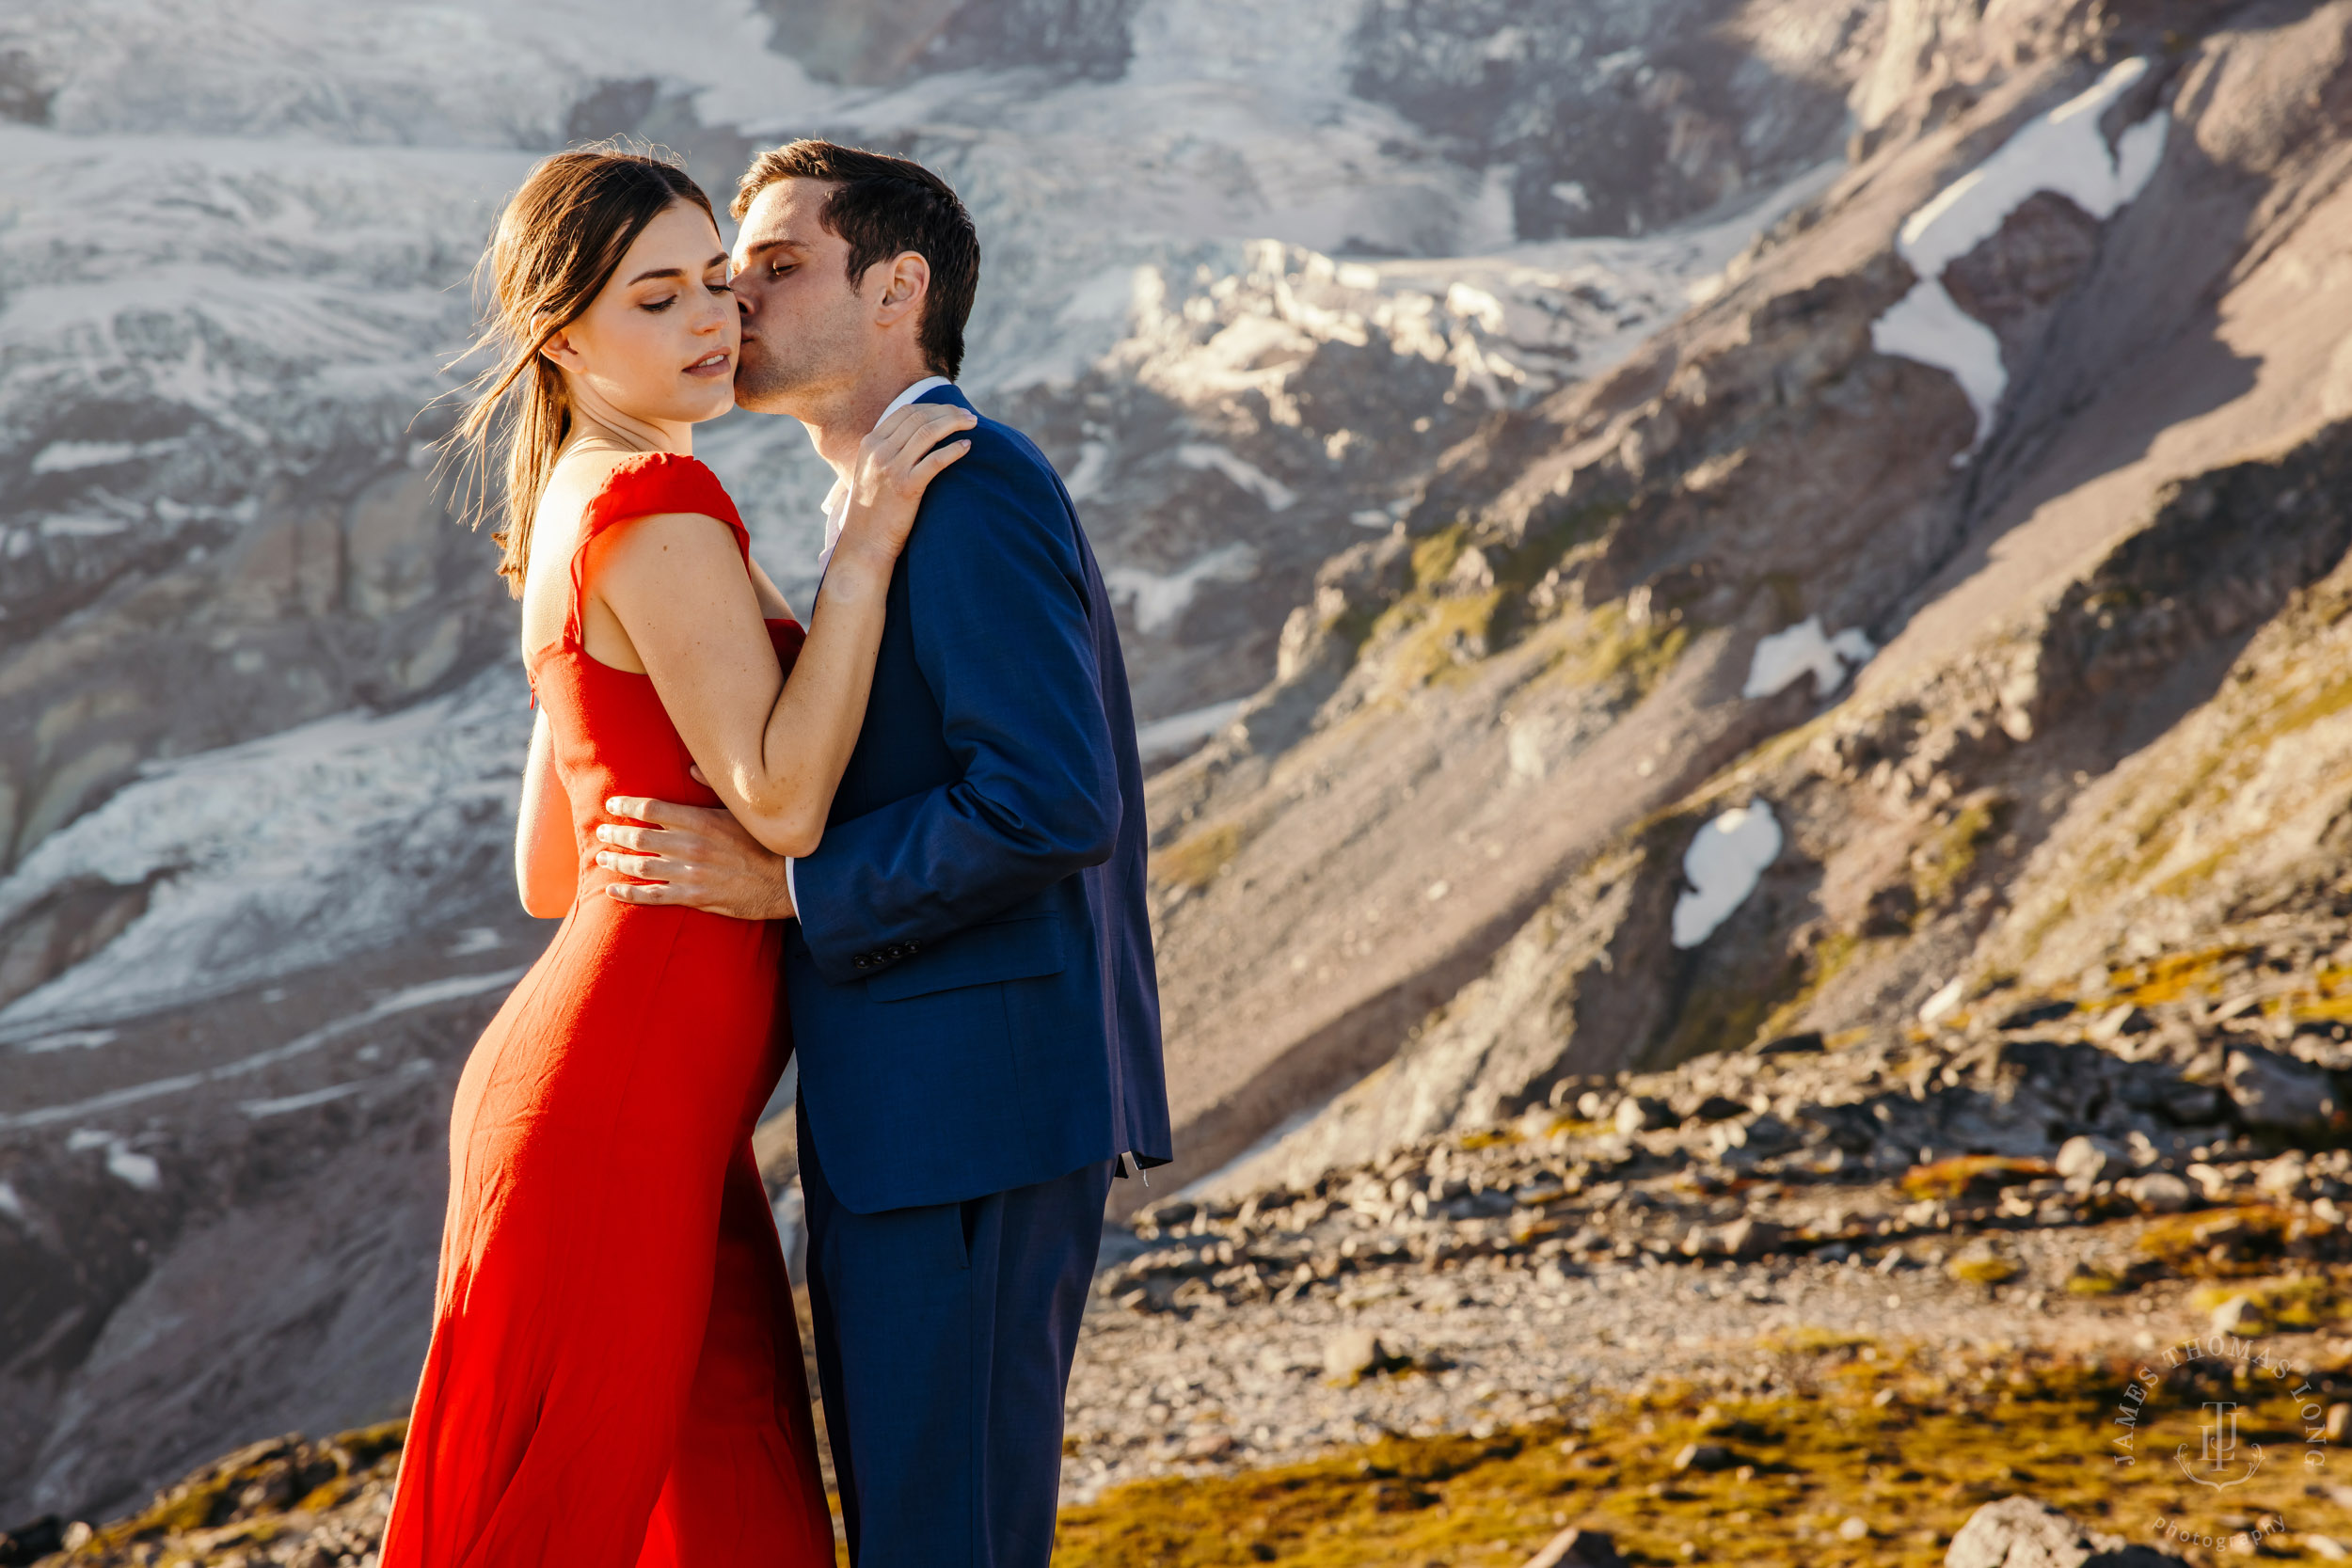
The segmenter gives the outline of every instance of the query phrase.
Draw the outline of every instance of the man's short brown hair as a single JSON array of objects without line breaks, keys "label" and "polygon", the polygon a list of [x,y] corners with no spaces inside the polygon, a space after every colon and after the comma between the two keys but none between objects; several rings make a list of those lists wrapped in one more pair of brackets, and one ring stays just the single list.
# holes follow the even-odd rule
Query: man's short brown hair
[{"label": "man's short brown hair", "polygon": [[918,331],[918,343],[932,372],[954,379],[963,356],[963,331],[976,295],[979,263],[977,233],[963,204],[947,182],[912,160],[815,139],[802,139],[759,154],[743,175],[730,210],[739,222],[762,189],[783,179],[805,179],[832,185],[818,216],[823,229],[849,242],[848,277],[855,287],[872,266],[910,251],[922,255],[930,267],[929,292]]}]

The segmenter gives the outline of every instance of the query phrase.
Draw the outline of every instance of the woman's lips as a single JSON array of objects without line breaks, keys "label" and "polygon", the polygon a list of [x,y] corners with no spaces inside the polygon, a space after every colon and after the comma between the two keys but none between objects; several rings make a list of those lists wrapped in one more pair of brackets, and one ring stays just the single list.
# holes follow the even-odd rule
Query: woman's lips
[{"label": "woman's lips", "polygon": [[684,373],[700,378],[714,379],[723,376],[731,378],[733,372],[732,356],[724,352],[717,352],[687,367]]}]

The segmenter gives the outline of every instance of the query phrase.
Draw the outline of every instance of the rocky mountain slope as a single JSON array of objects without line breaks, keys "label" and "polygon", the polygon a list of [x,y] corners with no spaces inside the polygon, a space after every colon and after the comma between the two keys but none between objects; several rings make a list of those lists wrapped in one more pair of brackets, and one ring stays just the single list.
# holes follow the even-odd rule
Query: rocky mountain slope
[{"label": "rocky mountain slope", "polygon": [[2332,722],[2337,568],[2347,542],[2340,483],[2344,120],[2347,11],[2334,7],[2053,7],[1897,8],[1886,51],[1859,87],[1854,166],[1733,262],[1720,293],[1604,375],[1494,419],[1449,453],[1398,534],[1333,559],[1286,630],[1282,678],[1159,785],[1160,910],[1192,1173],[1251,1154],[1220,1186],[1293,1179],[1542,1101],[1564,1073],[1658,1065],[1809,1028],[1836,1032],[1957,1006],[2019,976],[2045,984],[2256,912],[2328,876],[2329,828],[2345,797]]},{"label": "rocky mountain slope", "polygon": [[[1060,1560],[1085,1563],[1549,1563],[1538,1548],[1567,1540],[1585,1561],[2002,1563],[1993,1532],[2051,1528],[2048,1502],[2103,1522],[2128,1560],[2213,1562],[2215,1549],[2336,1561],[2352,1528],[2352,1490],[2328,1480],[2332,1446],[2352,1431],[2351,1160],[2342,1142],[2352,1051],[2326,1010],[2350,920],[2343,914],[2276,917],[2078,984],[2073,997],[2018,989],[1999,1006],[1836,1045],[1807,1034],[1655,1072],[1563,1079],[1556,1106],[1398,1148],[1377,1161],[1232,1199],[1165,1197],[1118,1234],[1089,1309],[1072,1397]],[[279,1436],[221,1458],[121,1519],[30,1521],[14,1560],[58,1563],[366,1564],[379,1537],[399,1440],[396,1426],[314,1444]],[[2137,1412],[2124,1449],[2195,1449],[2198,1399],[2242,1401],[2249,1441],[2315,1451],[2204,1494],[2162,1465],[2114,1465],[2117,1408]],[[2045,1147],[2056,1157],[1954,1151]],[[2319,1019],[2292,1036],[2268,1020]]]},{"label": "rocky mountain slope", "polygon": [[[430,457],[471,310],[468,274],[498,202],[538,154],[571,140],[619,134],[661,141],[723,193],[755,145],[812,131],[913,151],[970,196],[989,255],[967,384],[986,405],[1036,432],[1080,496],[1121,607],[1147,743],[1161,757],[1199,745],[1274,669],[1284,618],[1335,551],[1390,534],[1446,455],[1485,425],[1621,362],[1754,236],[1835,174],[1848,87],[1883,25],[1871,5],[1608,7],[1568,17],[1470,6],[1102,4],[932,0],[891,8],[697,0],[648,36],[639,11],[596,0],[357,7],[244,0],[225,10],[135,0],[30,0],[0,15],[0,1516],[128,1498],[211,1451],[291,1424],[320,1432],[398,1412],[421,1345],[449,1084],[478,1024],[544,937],[505,893],[507,819],[527,713],[485,544],[454,531]],[[824,481],[797,429],[744,417],[710,431],[703,449],[742,499],[770,566],[804,593]]]},{"label": "rocky mountain slope", "polygon": [[[720,187],[759,140],[812,130],[913,150],[970,194],[990,255],[969,385],[1040,437],[1078,493],[1116,590],[1154,754],[1155,894],[1185,1201],[1261,1207],[1542,1114],[1680,1117],[1667,1069],[1723,1102],[1690,1134],[1711,1159],[1834,1146],[1878,1187],[1821,1236],[1806,1177],[1629,1205],[1603,1225],[1553,1171],[1581,1227],[1709,1257],[1726,1225],[1862,1256],[1916,1232],[1874,1161],[1919,1151],[2032,1161],[2161,1118],[2101,1157],[2190,1182],[2263,1073],[2300,1094],[2332,1045],[2341,960],[2343,430],[2351,409],[2344,0],[1873,0],[1534,7],[1477,0],[1256,7],[930,0],[887,8],[702,3],[650,40],[607,4],[339,8],[249,0],[232,29],[151,0],[35,3],[0,19],[0,1277],[31,1282],[0,1299],[0,1517],[108,1513],[239,1442],[396,1416],[421,1343],[447,1091],[473,1031],[542,937],[504,893],[505,824],[525,715],[483,545],[450,531],[424,449],[468,309],[462,281],[495,202],[542,149],[614,132],[662,138]],[[803,584],[820,479],[797,432],[745,417],[707,440],[781,578]],[[1820,1037],[1868,1127],[1791,1114],[1752,1046]],[[2039,1053],[1986,1045],[2018,997],[2069,1009]],[[2071,1206],[2125,1224],[2114,1188]]]}]

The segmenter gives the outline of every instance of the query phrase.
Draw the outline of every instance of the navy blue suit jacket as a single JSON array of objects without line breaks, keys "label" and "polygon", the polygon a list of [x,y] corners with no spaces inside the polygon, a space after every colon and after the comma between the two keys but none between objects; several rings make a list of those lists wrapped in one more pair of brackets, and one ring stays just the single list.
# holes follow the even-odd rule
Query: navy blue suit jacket
[{"label": "navy blue suit jacket", "polygon": [[[867,716],[818,849],[793,865],[801,918],[787,928],[784,964],[808,1127],[832,1190],[854,1212],[957,1201],[1042,1181],[1131,1150],[1146,1165],[1170,1158],[1155,972],[1146,905],[1147,822],[1132,709],[1111,603],[1070,496],[1039,450],[1019,432],[983,418],[969,452],[931,483],[892,581]],[[918,401],[969,404],[955,388],[938,388]]]}]

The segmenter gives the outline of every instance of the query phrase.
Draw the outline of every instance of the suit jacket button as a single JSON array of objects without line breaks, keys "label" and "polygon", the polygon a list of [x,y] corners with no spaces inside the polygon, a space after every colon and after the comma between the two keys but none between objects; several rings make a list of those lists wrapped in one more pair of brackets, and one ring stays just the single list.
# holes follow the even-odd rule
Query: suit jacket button
[{"label": "suit jacket button", "polygon": [[860,954],[853,957],[852,962],[854,967],[861,970],[870,967],[871,959],[867,955]]}]

